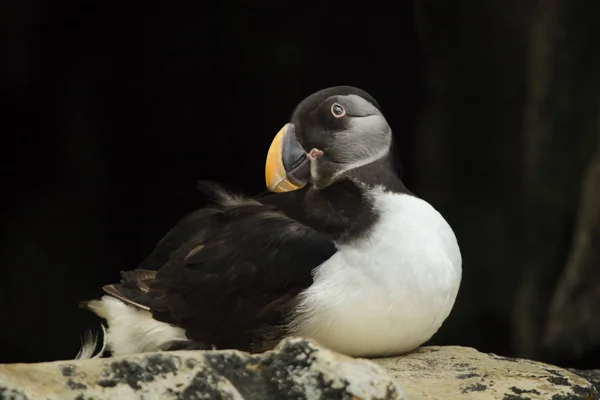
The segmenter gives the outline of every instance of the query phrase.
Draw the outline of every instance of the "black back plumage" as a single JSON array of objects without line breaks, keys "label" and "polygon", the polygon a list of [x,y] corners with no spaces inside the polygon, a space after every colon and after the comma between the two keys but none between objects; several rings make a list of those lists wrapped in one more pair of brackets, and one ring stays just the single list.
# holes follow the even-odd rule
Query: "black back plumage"
[{"label": "black back plumage", "polygon": [[[157,252],[165,252],[175,247],[165,264],[159,268],[154,277],[150,271],[140,269],[125,273],[121,284],[105,286],[106,292],[135,306],[150,310],[156,320],[184,327],[188,338],[194,342],[191,348],[233,348],[250,351],[262,351],[269,347],[271,341],[277,341],[284,333],[288,315],[295,304],[297,295],[312,284],[312,270],[337,252],[330,238],[286,216],[273,205],[265,205],[253,200],[226,200],[217,186],[213,186],[215,196],[222,200],[198,211],[177,225],[187,228],[179,231],[175,227],[157,246]],[[211,186],[204,185],[204,192]]]}]

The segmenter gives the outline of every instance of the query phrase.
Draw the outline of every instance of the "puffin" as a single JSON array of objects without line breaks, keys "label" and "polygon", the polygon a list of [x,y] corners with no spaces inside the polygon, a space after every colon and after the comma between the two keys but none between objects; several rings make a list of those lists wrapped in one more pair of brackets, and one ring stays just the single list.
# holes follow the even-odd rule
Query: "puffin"
[{"label": "puffin", "polygon": [[137,269],[121,272],[121,281],[103,286],[103,296],[79,304],[105,321],[102,348],[96,353],[98,337],[87,335],[76,358],[98,358],[107,351],[113,356],[158,351],[232,349],[254,353],[272,350],[284,337],[306,337],[336,352],[353,357],[384,357],[408,353],[428,341],[439,329],[452,310],[461,283],[462,259],[456,236],[447,221],[432,205],[408,190],[394,169],[393,134],[378,102],[364,90],[350,86],[334,86],[310,94],[297,105],[288,121],[276,134],[267,152],[265,170],[267,194],[253,197],[236,194],[209,180],[198,184],[209,202],[176,223]]}]

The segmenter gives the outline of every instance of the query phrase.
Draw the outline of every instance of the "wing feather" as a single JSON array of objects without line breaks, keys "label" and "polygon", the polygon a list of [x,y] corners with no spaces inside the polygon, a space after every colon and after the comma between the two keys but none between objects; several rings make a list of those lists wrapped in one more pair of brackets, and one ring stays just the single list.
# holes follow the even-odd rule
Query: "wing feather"
[{"label": "wing feather", "polygon": [[237,197],[206,207],[194,215],[194,230],[187,224],[185,235],[173,230],[169,233],[178,237],[181,242],[157,272],[141,269],[122,273],[123,280],[120,284],[105,286],[104,291],[140,308],[150,310],[157,320],[184,327],[188,338],[205,346],[220,348],[234,348],[250,351],[264,350],[268,343],[275,343],[286,331],[286,325],[295,306],[297,295],[312,284],[312,271],[336,252],[333,242],[327,237],[283,214],[277,207]]}]

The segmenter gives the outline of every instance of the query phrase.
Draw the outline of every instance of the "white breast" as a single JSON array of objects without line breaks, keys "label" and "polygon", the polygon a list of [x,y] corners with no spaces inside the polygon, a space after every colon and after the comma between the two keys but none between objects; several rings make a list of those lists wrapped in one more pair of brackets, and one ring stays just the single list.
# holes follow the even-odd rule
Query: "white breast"
[{"label": "white breast", "polygon": [[368,239],[347,245],[338,245],[338,252],[316,270],[313,285],[302,293],[298,310],[298,318],[291,327],[291,333],[312,338],[334,350],[353,356],[379,356],[399,354],[410,351],[427,341],[437,331],[452,309],[461,280],[461,254],[453,231],[441,215],[428,203],[412,195],[387,193],[380,190],[373,190],[374,205],[381,216]]}]

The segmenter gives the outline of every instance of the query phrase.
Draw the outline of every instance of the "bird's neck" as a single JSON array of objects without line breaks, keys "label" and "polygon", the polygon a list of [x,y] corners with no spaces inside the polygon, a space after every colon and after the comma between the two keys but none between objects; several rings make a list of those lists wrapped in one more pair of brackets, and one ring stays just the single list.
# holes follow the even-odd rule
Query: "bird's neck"
[{"label": "bird's neck", "polygon": [[375,206],[372,190],[376,188],[387,192],[404,193],[411,194],[394,171],[391,160],[386,158],[345,172],[326,188],[318,189],[311,185],[300,190],[268,196],[261,201],[277,207],[288,216],[324,234],[340,244],[346,244],[355,240],[359,240],[369,234],[379,219],[379,211]]},{"label": "bird's neck", "polygon": [[318,190],[314,188],[309,188],[304,197],[304,207],[306,211],[306,224],[321,232],[330,236],[338,243],[349,242],[367,235],[379,219],[379,211],[374,203],[373,189],[382,190],[391,193],[400,193],[413,195],[406,187],[396,172],[392,153],[388,152],[387,154],[379,158],[345,171],[337,177],[335,181],[325,189]]},{"label": "bird's neck", "polygon": [[379,216],[373,205],[372,200],[367,193],[368,189],[359,183],[347,178],[335,182],[325,189],[318,190],[311,187],[307,190],[303,200],[303,215],[297,220],[330,237],[338,243],[347,242],[357,239],[367,234],[377,221]]},{"label": "bird's neck", "polygon": [[399,177],[396,172],[391,153],[388,153],[386,156],[373,161],[367,164],[345,171],[340,177],[347,178],[354,182],[362,183],[366,188],[372,188],[377,186],[382,188],[386,191],[398,193],[405,193],[412,194],[405,186]]}]

